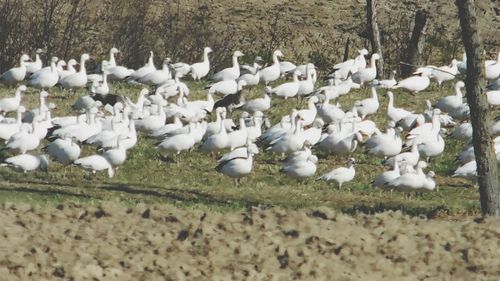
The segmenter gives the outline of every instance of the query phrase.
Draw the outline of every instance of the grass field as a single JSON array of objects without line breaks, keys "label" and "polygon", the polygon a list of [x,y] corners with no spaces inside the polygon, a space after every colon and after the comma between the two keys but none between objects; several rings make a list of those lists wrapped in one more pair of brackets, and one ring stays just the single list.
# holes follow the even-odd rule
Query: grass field
[{"label": "grass field", "polygon": [[[479,210],[478,193],[467,180],[450,177],[458,165],[454,160],[465,144],[446,138],[445,153],[431,161],[430,170],[436,171],[439,190],[407,201],[401,193],[396,192],[392,194],[372,188],[369,183],[383,170],[379,158],[365,155],[362,148],[358,148],[354,155],[357,161],[355,180],[339,190],[333,185],[312,178],[301,181],[288,178],[279,172],[280,167],[279,156],[264,152],[257,155],[252,175],[243,179],[241,186],[235,186],[232,180],[215,172],[216,159],[195,149],[181,155],[177,163],[165,158],[154,146],[154,141],[140,134],[137,146],[128,151],[128,160],[119,169],[115,177],[109,180],[104,173],[95,178],[76,167],[64,167],[52,161],[48,172],[37,172],[29,174],[20,174],[5,168],[1,168],[0,201],[6,201],[56,204],[69,201],[73,202],[97,204],[105,200],[116,199],[126,204],[147,203],[166,203],[193,208],[208,208],[214,210],[242,209],[255,205],[293,208],[327,206],[350,213],[359,211],[372,212],[389,209],[402,210],[411,214],[423,213],[431,216],[449,214],[476,214]],[[442,91],[434,85],[415,97],[395,90],[395,105],[422,112],[426,99],[436,102],[439,98],[453,93],[453,83],[449,83]],[[70,107],[79,95],[84,95],[85,90],[73,94],[52,88],[48,102],[57,104],[52,116],[71,115]],[[285,101],[273,98],[273,108],[267,113],[273,124],[294,107],[306,107],[306,101],[299,102],[295,99]],[[346,158],[319,154],[318,176],[340,165],[345,165]],[[354,91],[338,100],[344,110],[350,108],[354,101],[369,96],[369,88]],[[384,90],[379,90],[380,108],[378,113],[372,118],[381,128],[385,129],[387,98]],[[119,83],[114,83],[111,92],[128,96],[135,100],[141,88]],[[206,82],[189,82],[191,93],[189,99],[204,99],[203,87]],[[23,97],[23,102],[29,109],[38,105],[38,92],[32,90]],[[245,98],[249,99],[262,94],[262,87],[245,90]],[[94,148],[84,146],[82,156],[95,154]],[[13,89],[0,88],[0,96],[13,95]],[[4,152],[2,158],[9,156]]]}]

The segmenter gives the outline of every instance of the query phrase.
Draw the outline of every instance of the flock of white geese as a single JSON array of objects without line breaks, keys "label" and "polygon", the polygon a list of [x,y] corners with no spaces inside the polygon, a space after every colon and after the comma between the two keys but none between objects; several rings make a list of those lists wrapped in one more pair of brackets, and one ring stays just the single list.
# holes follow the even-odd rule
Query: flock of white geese
[{"label": "flock of white geese", "polygon": [[[345,157],[348,166],[335,168],[317,179],[337,182],[339,187],[355,178],[355,159],[351,156],[359,146],[368,154],[381,158],[388,169],[373,180],[372,186],[407,192],[435,190],[434,171],[424,172],[429,166],[429,159],[442,154],[445,149],[444,136],[470,142],[472,137],[472,128],[469,119],[469,108],[463,97],[464,81],[452,81],[466,70],[466,57],[441,67],[428,65],[417,69],[413,76],[396,82],[394,71],[388,80],[376,80],[378,54],[372,54],[367,62],[368,50],[362,49],[356,57],[334,65],[332,71],[325,76],[326,84],[317,88],[318,72],[313,64],[298,65],[281,59],[284,53],[277,49],[272,56],[272,61],[264,68],[262,58],[257,57],[252,65],[239,65],[239,59],[244,53],[235,50],[232,59],[232,66],[221,70],[210,76],[210,47],[203,49],[203,61],[191,64],[163,60],[161,69],[156,68],[152,51],[145,66],[136,70],[116,64],[115,56],[120,50],[111,48],[108,60],[101,62],[99,74],[88,74],[85,65],[90,55],[82,54],[79,63],[73,59],[66,62],[55,57],[51,58],[50,65],[44,67],[38,49],[34,62],[25,53],[20,57],[19,66],[9,69],[0,76],[3,83],[16,88],[14,95],[0,99],[0,136],[6,143],[2,149],[18,155],[3,159],[1,165],[23,172],[49,168],[49,157],[63,165],[75,165],[93,172],[104,170],[113,178],[117,168],[127,160],[127,151],[136,145],[138,131],[158,141],[156,149],[174,156],[189,150],[197,149],[214,154],[225,152],[217,161],[216,171],[238,181],[251,173],[259,148],[280,155],[284,158],[282,172],[291,178],[315,177],[318,159],[313,150]],[[426,112],[418,112],[396,107],[391,89],[404,89],[415,95],[429,87],[432,78],[438,83],[455,83],[455,94],[441,98],[434,106],[428,101]],[[56,105],[45,102],[51,88],[56,86],[68,90],[87,87],[90,94],[78,98],[73,105],[76,114],[67,116],[52,116],[51,111]],[[486,76],[490,83],[487,98],[491,108],[500,105],[500,52],[497,59],[485,62]],[[307,99],[307,109],[294,109],[276,124],[270,125],[265,113],[273,110],[272,104],[290,98]],[[472,179],[477,175],[473,148],[470,144],[457,158],[461,164],[453,175]],[[111,94],[109,81],[125,81],[129,83],[145,85],[136,99]],[[351,109],[345,110],[332,102],[360,87],[370,87],[372,97],[356,101]],[[206,90],[206,99],[190,101],[188,85],[180,79],[207,79],[211,81]],[[23,95],[28,86],[39,90],[39,107],[31,109],[23,106]],[[262,84],[266,84],[261,98],[247,100],[242,95],[242,89]],[[375,114],[386,114],[389,121],[386,128],[380,129],[369,118]],[[491,128],[495,141],[497,160],[500,161],[500,121]],[[100,148],[100,153],[80,158],[81,144]],[[389,97],[387,112],[380,112],[378,95],[381,90]],[[44,138],[50,141],[43,149],[46,154],[28,154],[40,147]],[[241,117],[235,122],[229,117],[234,110],[242,111]],[[451,134],[444,135],[446,128],[451,128]],[[291,76],[291,80],[287,81],[279,78]]]}]

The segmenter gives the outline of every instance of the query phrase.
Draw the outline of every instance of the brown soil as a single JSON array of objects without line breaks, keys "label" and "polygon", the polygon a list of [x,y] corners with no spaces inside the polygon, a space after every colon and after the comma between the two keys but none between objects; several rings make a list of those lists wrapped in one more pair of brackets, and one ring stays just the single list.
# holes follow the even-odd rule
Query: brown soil
[{"label": "brown soil", "polygon": [[6,203],[0,207],[0,276],[0,280],[500,280],[500,220],[490,218],[482,220],[467,218],[460,221],[432,220],[406,216],[394,211],[375,215],[361,215],[354,217],[337,213],[327,209],[299,211],[273,209],[223,213],[196,211],[156,205],[148,206],[140,204],[130,209],[118,203],[106,203],[99,207],[86,207],[71,205],[60,205],[55,208]]}]

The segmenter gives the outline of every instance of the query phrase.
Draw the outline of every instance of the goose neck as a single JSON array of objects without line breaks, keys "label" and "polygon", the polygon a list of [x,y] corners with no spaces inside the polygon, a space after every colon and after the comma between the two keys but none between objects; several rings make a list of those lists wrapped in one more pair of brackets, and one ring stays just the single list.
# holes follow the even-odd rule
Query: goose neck
[{"label": "goose neck", "polygon": [[80,73],[85,73],[86,75],[85,60],[86,62],[85,58],[82,57],[80,63]]},{"label": "goose neck", "polygon": [[237,69],[235,68],[238,68],[239,70],[238,56],[234,55],[233,56],[232,58],[233,68]]}]

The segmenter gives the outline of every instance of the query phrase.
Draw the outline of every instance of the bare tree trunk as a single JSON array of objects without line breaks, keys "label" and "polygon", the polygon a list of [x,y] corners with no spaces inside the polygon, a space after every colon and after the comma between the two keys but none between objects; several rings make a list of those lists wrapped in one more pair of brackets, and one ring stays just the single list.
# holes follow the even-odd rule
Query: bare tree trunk
[{"label": "bare tree trunk", "polygon": [[383,76],[384,69],[384,65],[382,53],[381,43],[379,30],[377,20],[377,11],[376,7],[377,3],[377,0],[367,0],[367,22],[369,29],[370,43],[371,41],[372,52],[378,53],[380,56],[377,66],[377,76],[379,77]]},{"label": "bare tree trunk", "polygon": [[500,216],[500,191],[496,158],[493,148],[493,142],[489,130],[490,126],[492,122],[488,107],[487,98],[484,92],[485,86],[483,63],[481,56],[483,52],[477,26],[476,14],[474,0],[456,0],[462,32],[462,39],[466,50],[467,58],[466,94],[468,103],[470,107],[471,121],[473,129],[473,143],[477,167],[477,175],[479,187],[480,199],[482,214],[487,215]]},{"label": "bare tree trunk", "polygon": [[410,76],[412,72],[412,65],[420,65],[421,63],[421,58],[424,46],[425,38],[424,34],[426,29],[426,24],[428,15],[428,11],[424,9],[417,11],[415,15],[415,21],[410,41],[406,50],[405,62],[411,65],[402,65],[402,76],[405,77]]},{"label": "bare tree trunk", "polygon": [[350,42],[350,38],[348,37],[346,42],[344,50],[343,61],[347,61],[349,58],[349,54]]}]

